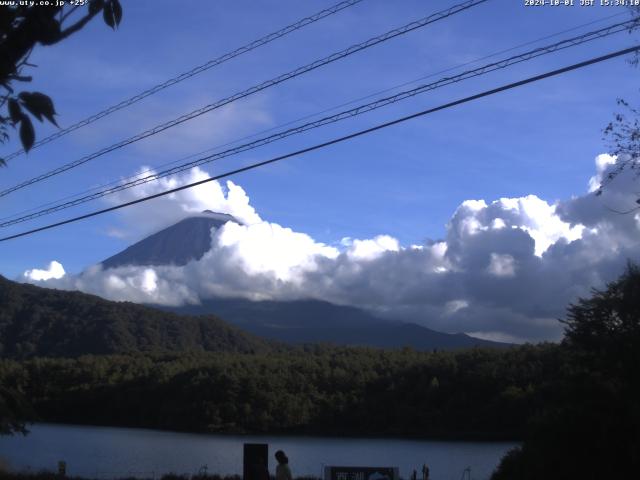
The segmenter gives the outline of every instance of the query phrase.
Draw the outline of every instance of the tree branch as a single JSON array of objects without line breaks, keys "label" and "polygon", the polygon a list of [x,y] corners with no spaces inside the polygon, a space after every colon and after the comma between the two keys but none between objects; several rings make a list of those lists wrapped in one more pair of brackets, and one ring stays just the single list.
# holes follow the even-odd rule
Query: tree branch
[{"label": "tree branch", "polygon": [[71,15],[79,8],[79,5],[74,5],[76,6],[71,7],[71,9],[63,15],[61,16],[60,20],[60,24],[61,24]]},{"label": "tree branch", "polygon": [[69,27],[61,32],[59,37],[58,42],[66,38],[76,32],[80,30],[94,17],[102,10],[98,10],[96,11],[87,13],[85,16]]}]

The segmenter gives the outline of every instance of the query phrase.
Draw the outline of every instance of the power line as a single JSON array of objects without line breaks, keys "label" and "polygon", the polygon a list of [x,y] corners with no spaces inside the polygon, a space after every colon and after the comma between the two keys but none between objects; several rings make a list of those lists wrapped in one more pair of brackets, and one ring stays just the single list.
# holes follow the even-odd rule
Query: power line
[{"label": "power line", "polygon": [[0,192],[1,197],[69,170],[117,149],[151,136],[228,104],[293,78],[371,47],[430,24],[446,18],[483,3],[489,0],[468,0],[464,2],[382,34],[365,41],[296,69],[226,98],[205,106],[148,130],[93,153],[59,167],[44,174],[37,176]]},{"label": "power line", "polygon": [[0,222],[18,217],[54,205],[65,200],[76,198],[101,189],[135,179],[143,175],[155,172],[154,168],[161,168],[178,164],[183,161],[250,139],[279,129],[338,109],[375,96],[393,91],[408,85],[414,84],[421,80],[434,77],[441,74],[460,69],[465,66],[474,64],[484,60],[528,46],[552,38],[595,24],[628,14],[624,12],[619,12],[607,16],[541,37],[472,60],[407,81],[342,103],[286,122],[215,146],[157,166],[127,177],[107,182],[77,193],[27,209],[0,218]]},{"label": "power line", "polygon": [[[67,127],[59,130],[53,134],[35,143],[32,148],[33,149],[53,141],[87,125],[140,101],[147,97],[228,61],[234,58],[268,44],[286,35],[359,3],[364,0],[345,0],[331,7],[304,18],[275,32],[269,34],[234,50],[209,61],[150,88]],[[3,158],[6,162],[26,152],[23,148]]]},{"label": "power line", "polygon": [[155,173],[144,176],[137,175],[131,180],[116,186],[99,191],[25,215],[0,222],[0,228],[7,227],[82,204],[112,194],[173,175],[191,168],[254,149],[282,139],[349,118],[357,116],[412,97],[419,94],[476,77],[542,56],[598,39],[627,30],[640,21],[635,19],[605,27],[600,29],[544,46],[452,76],[427,84],[361,105],[351,109],[288,129],[230,149],[210,155]]},{"label": "power line", "polygon": [[0,238],[0,242],[6,241],[82,220],[144,202],[227,177],[241,173],[320,149],[371,133],[410,120],[466,103],[504,91],[512,89],[531,83],[562,74],[640,50],[640,46],[634,46],[551,71],[508,84],[432,108],[406,116],[318,144],[280,156],[246,166],[206,179],[111,207],[68,219],[16,234]]}]

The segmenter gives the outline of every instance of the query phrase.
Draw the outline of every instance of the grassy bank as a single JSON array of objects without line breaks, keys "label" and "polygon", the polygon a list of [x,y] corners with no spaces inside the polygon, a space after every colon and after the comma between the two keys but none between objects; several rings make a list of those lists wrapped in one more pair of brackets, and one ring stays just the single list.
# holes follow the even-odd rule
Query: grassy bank
[{"label": "grassy bank", "polygon": [[[55,472],[50,471],[28,472],[14,472],[7,470],[0,470],[0,480],[103,480],[107,479],[112,480],[242,480],[242,476],[238,475],[198,474],[191,475],[185,474],[175,474],[171,473],[148,478],[125,476],[118,476],[108,477],[102,476],[98,479],[89,477],[73,476],[61,476]],[[320,480],[318,477],[302,476],[300,477],[294,477],[294,480]],[[272,475],[271,480],[275,480]]]}]

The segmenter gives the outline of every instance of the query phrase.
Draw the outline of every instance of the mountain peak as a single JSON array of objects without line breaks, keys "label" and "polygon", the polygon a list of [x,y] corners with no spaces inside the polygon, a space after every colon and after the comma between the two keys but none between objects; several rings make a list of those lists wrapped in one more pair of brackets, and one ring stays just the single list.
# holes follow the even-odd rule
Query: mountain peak
[{"label": "mountain peak", "polygon": [[211,247],[211,230],[219,228],[228,222],[241,223],[231,215],[205,210],[199,214],[184,219],[164,229],[149,236],[102,262],[103,269],[125,266],[153,266],[168,265],[183,266],[193,260],[199,260]]},{"label": "mountain peak", "polygon": [[233,216],[229,214],[224,213],[216,212],[206,209],[201,212],[199,216],[204,216],[226,222],[227,221],[231,221],[237,223],[242,223]]}]

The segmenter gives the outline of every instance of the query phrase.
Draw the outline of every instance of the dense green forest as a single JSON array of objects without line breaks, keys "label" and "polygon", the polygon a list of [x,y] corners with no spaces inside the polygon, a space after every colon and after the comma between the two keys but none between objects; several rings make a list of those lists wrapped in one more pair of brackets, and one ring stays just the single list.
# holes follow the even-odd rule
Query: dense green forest
[{"label": "dense green forest", "polygon": [[581,300],[569,308],[565,323],[565,338],[560,347],[563,351],[563,364],[558,376],[543,390],[544,400],[541,408],[530,420],[522,447],[509,452],[492,478],[496,480],[518,479],[523,480],[579,478],[583,479],[624,478],[637,478],[640,471],[640,268],[630,265],[625,274],[602,291],[594,291],[591,298]]},{"label": "dense green forest", "polygon": [[140,352],[193,351],[265,352],[273,349],[273,344],[234,327],[212,315],[200,316],[183,316],[128,302],[112,302],[90,294],[49,289],[9,281],[0,276],[0,358],[25,358],[38,356],[57,357],[72,357],[84,354],[104,354]]},{"label": "dense green forest", "polygon": [[526,345],[510,349],[476,349],[448,352],[427,352],[322,346],[281,349],[265,346],[265,350],[235,351],[142,352],[117,355],[88,355],[72,358],[0,359],[0,425],[6,431],[19,430],[22,424],[14,419],[147,427],[208,432],[253,432],[413,436],[449,438],[523,438],[523,446],[508,453],[494,475],[494,480],[512,479],[611,478],[614,473],[630,479],[640,466],[640,269],[631,265],[620,279],[569,307],[565,321],[565,338],[561,344]]},{"label": "dense green forest", "polygon": [[459,352],[424,353],[407,349],[400,351],[326,347],[310,347],[283,353],[261,354],[203,353],[160,355],[85,356],[75,359],[32,359],[21,362],[6,360],[0,362],[0,382],[18,390],[31,400],[38,419],[49,421],[154,427],[169,429],[216,432],[282,432],[376,434],[382,435],[505,438],[516,438],[522,436],[528,417],[545,402],[540,393],[557,374],[558,366],[563,364],[561,351],[556,345],[539,345],[507,350],[471,350]]}]

